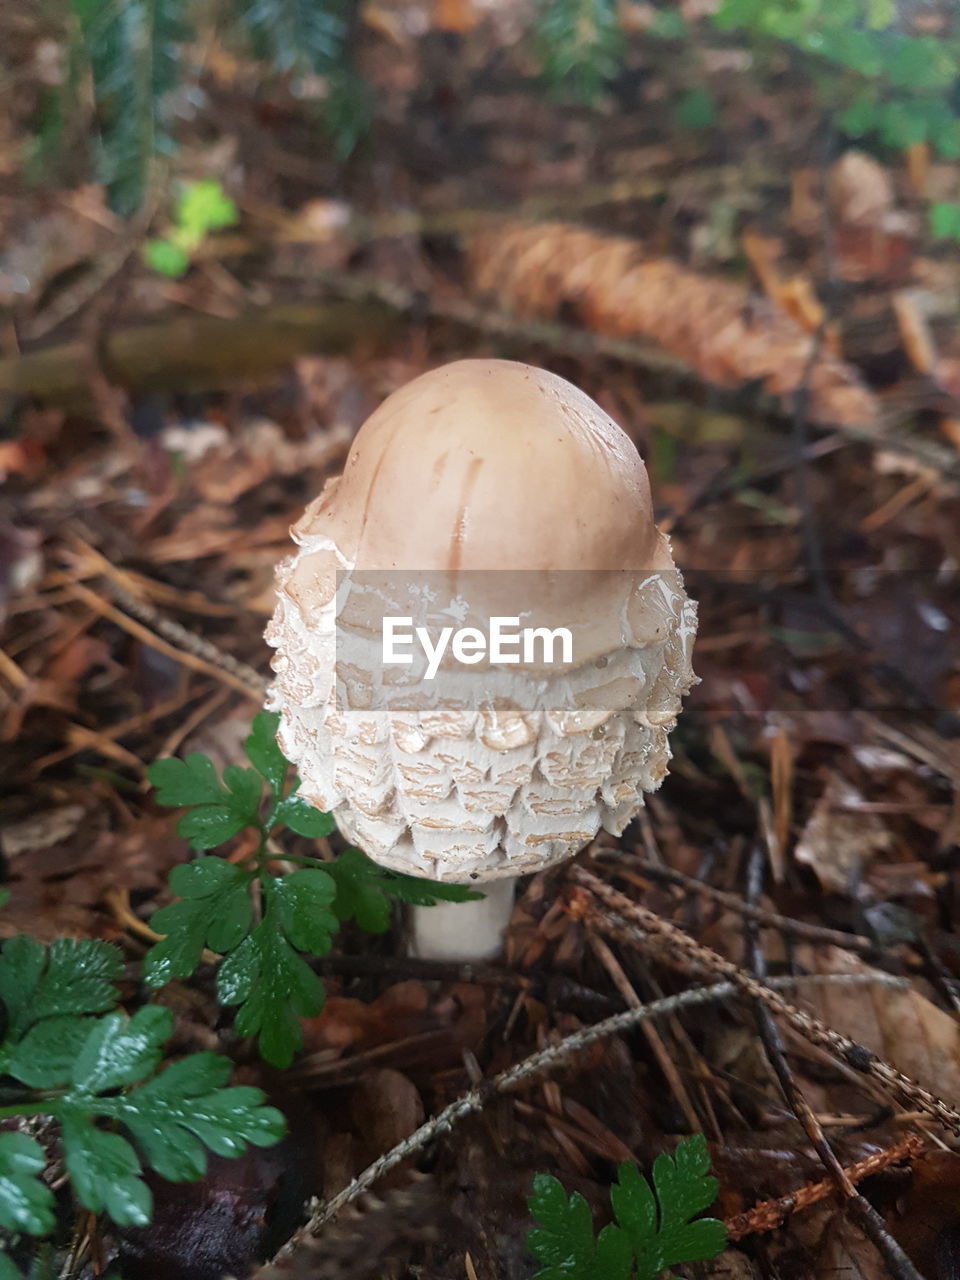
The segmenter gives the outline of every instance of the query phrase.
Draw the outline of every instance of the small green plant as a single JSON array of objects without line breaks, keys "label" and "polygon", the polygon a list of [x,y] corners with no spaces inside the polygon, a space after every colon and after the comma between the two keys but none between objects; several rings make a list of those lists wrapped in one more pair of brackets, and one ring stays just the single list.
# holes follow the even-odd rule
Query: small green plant
[{"label": "small green plant", "polygon": [[715,1258],[726,1246],[726,1229],[720,1220],[695,1217],[713,1203],[717,1192],[717,1180],[708,1175],[709,1155],[705,1138],[698,1134],[680,1143],[674,1156],[659,1154],[653,1165],[653,1189],[634,1164],[625,1162],[619,1166],[617,1183],[611,1188],[611,1202],[616,1221],[595,1234],[589,1206],[578,1192],[568,1196],[559,1180],[544,1174],[536,1175],[528,1206],[538,1225],[528,1233],[528,1247],[541,1266],[533,1280],[652,1280],[673,1264]]},{"label": "small green plant", "polygon": [[596,101],[606,83],[616,75],[621,65],[624,41],[619,19],[617,0],[540,0],[533,29],[533,38],[544,78],[555,94],[588,104]]},{"label": "small green plant", "polygon": [[321,1012],[324,987],[303,955],[325,956],[341,924],[352,919],[366,932],[382,932],[389,926],[392,900],[419,905],[472,900],[481,896],[463,886],[438,884],[381,869],[357,849],[348,849],[332,861],[287,853],[275,844],[275,835],[284,827],[301,836],[318,839],[333,831],[333,819],[298,796],[299,780],[286,785],[289,766],[276,740],[278,716],[264,711],[256,716],[244,750],[253,769],[230,765],[219,778],[211,761],[200,753],[154,762],[149,771],[159,804],[188,808],[178,823],[178,831],[198,851],[206,851],[251,827],[256,835],[255,848],[239,861],[204,856],[174,869],[169,886],[179,900],[155,913],[150,923],[164,938],[147,953],[143,966],[147,984],[156,987],[194,973],[206,947],[222,956],[217,973],[217,996],[224,1006],[237,1006],[235,1029],[240,1036],[257,1035],[261,1055],[274,1066],[286,1067],[302,1043],[301,1019]]},{"label": "small green plant", "polygon": [[353,148],[363,127],[363,111],[344,111],[344,101],[360,102],[362,79],[353,68],[347,49],[352,7],[348,0],[214,0],[203,6],[185,6],[181,0],[71,0],[62,6],[65,73],[62,86],[43,100],[37,123],[31,168],[41,176],[52,156],[86,140],[76,135],[87,123],[87,101],[94,101],[90,146],[95,174],[107,186],[113,208],[128,216],[140,205],[151,166],[176,154],[178,121],[185,100],[200,101],[205,91],[202,60],[196,53],[209,45],[211,34],[238,55],[262,60],[265,79],[283,79],[294,94],[314,98],[318,76],[326,82],[327,94],[320,111],[335,147],[343,155]]},{"label": "small green plant", "polygon": [[960,159],[960,113],[951,95],[960,77],[960,34],[954,17],[952,30],[941,35],[911,34],[900,29],[898,12],[893,0],[723,0],[712,18],[718,29],[744,31],[761,40],[779,42],[800,52],[820,89],[824,103],[837,111],[840,126],[852,137],[876,136],[883,144],[900,149],[927,141],[944,159]]},{"label": "small green plant", "polygon": [[[107,1214],[119,1225],[144,1226],[150,1219],[153,1198],[142,1176],[143,1165],[170,1181],[191,1181],[204,1175],[208,1149],[222,1156],[237,1156],[249,1145],[270,1146],[282,1136],[285,1126],[281,1113],[265,1104],[261,1090],[244,1086],[226,1087],[232,1066],[227,1059],[206,1051],[163,1063],[163,1048],[174,1027],[170,1010],[149,1004],[130,1017],[116,1007],[123,960],[115,947],[101,941],[61,939],[46,947],[21,934],[5,942],[0,953],[0,1001],[3,1007],[3,1037],[0,1044],[0,1117],[48,1117],[59,1127],[64,1165],[76,1201],[87,1210]],[[0,1132],[0,1229],[42,1237],[55,1227],[55,1196],[41,1177],[49,1159],[40,1143],[24,1131]],[[0,1252],[0,1279],[19,1275],[10,1260]]]},{"label": "small green plant", "polygon": [[935,239],[946,239],[960,241],[960,202],[938,202],[931,206],[929,212],[929,220],[931,233]]},{"label": "small green plant", "polygon": [[218,181],[205,180],[187,184],[176,203],[173,224],[165,237],[149,239],[144,246],[144,259],[156,272],[173,277],[180,277],[188,271],[193,255],[210,231],[235,225],[238,220],[236,204],[225,194]]}]

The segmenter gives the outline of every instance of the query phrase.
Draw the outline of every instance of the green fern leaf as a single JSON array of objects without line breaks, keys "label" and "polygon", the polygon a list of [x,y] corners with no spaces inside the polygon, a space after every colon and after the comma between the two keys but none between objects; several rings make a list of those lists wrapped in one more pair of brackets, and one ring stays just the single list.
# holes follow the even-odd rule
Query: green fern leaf
[{"label": "green fern leaf", "polygon": [[653,1166],[653,1188],[632,1163],[621,1164],[617,1183],[610,1191],[616,1221],[595,1236],[589,1208],[579,1193],[568,1197],[561,1184],[549,1175],[536,1175],[529,1208],[539,1225],[528,1234],[528,1247],[541,1265],[533,1280],[653,1280],[666,1268],[675,1264],[713,1258],[725,1248],[726,1232],[722,1221],[696,1217],[716,1199],[717,1179],[707,1176],[709,1153],[702,1133],[680,1143],[674,1156],[659,1154]]}]

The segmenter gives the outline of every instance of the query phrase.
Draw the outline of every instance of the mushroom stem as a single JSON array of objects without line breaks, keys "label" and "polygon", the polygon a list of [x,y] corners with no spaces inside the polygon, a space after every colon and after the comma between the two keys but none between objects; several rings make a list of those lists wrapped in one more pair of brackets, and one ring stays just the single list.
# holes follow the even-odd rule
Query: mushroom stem
[{"label": "mushroom stem", "polygon": [[411,908],[411,953],[418,958],[450,961],[487,959],[499,954],[503,943],[503,933],[510,921],[513,909],[517,878],[507,877],[489,881],[482,885],[483,899],[459,903],[440,902],[433,906],[415,906]]}]

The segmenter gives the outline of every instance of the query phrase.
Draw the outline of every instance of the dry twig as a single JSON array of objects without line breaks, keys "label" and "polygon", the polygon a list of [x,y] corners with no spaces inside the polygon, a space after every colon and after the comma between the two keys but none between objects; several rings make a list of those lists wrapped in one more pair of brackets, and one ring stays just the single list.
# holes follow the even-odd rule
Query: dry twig
[{"label": "dry twig", "polygon": [[[830,1197],[836,1190],[836,1182],[831,1178],[806,1185],[782,1197],[761,1201],[750,1209],[727,1219],[725,1223],[729,1240],[736,1241],[750,1234],[773,1231],[788,1217]],[[916,1135],[908,1135],[897,1143],[843,1169],[846,1180],[855,1185],[899,1162],[915,1160],[924,1150],[923,1140]]]},{"label": "dry twig", "polygon": [[[801,1125],[828,1174],[829,1182],[844,1201],[846,1210],[873,1243],[895,1280],[923,1280],[899,1244],[888,1232],[881,1216],[857,1190],[826,1137],[819,1121],[806,1099],[791,1070],[780,1033],[766,1004],[757,1000],[755,1007],[758,1030],[768,1058],[788,1104]],[[761,947],[759,930],[755,921],[745,919],[744,926],[751,966],[757,977],[765,981],[767,977],[766,958]],[[759,896],[763,884],[764,858],[760,845],[751,851],[748,867],[748,897],[752,902]]]},{"label": "dry twig", "polygon": [[591,908],[589,900],[576,905],[574,911],[603,932],[648,950],[655,939],[659,955],[684,970],[706,971],[730,981],[752,1001],[760,1001],[775,1015],[782,1018],[803,1037],[828,1051],[857,1072],[870,1076],[916,1109],[921,1110],[941,1124],[960,1134],[960,1111],[895,1068],[869,1049],[844,1036],[789,1003],[781,995],[714,951],[701,945],[675,925],[627,898],[582,866],[574,866],[570,879],[607,907],[603,912]]},{"label": "dry twig", "polygon": [[[651,1018],[672,1014],[682,1009],[729,998],[737,993],[737,986],[727,981],[707,987],[683,992],[618,1014],[579,1031],[523,1060],[456,1100],[371,1164],[339,1193],[314,1211],[309,1220],[278,1252],[274,1261],[287,1257],[311,1236],[315,1235],[345,1207],[356,1200],[386,1174],[440,1136],[450,1132],[457,1123],[480,1110],[495,1096],[511,1092],[529,1080],[566,1063],[589,1046],[605,1038],[630,1030]],[[769,990],[779,986],[875,983],[899,988],[907,985],[904,980],[880,974],[864,975],[813,975],[770,979]]]}]

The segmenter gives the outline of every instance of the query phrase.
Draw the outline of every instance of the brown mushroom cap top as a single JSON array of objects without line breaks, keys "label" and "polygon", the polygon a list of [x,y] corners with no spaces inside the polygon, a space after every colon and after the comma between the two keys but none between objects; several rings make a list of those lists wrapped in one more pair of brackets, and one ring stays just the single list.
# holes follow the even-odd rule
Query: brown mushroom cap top
[{"label": "brown mushroom cap top", "polygon": [[[292,531],[305,550],[281,584],[310,626],[335,593],[336,570],[344,565],[367,574],[381,571],[440,572],[451,597],[467,598],[480,616],[524,614],[535,624],[573,628],[577,659],[660,638],[668,621],[659,609],[651,615],[635,594],[638,575],[674,570],[667,541],[654,524],[649,483],[643,461],[626,433],[584,393],[555,374],[522,363],[499,360],[463,360],[429,371],[389,396],[358,431],[341,477],[329,483]],[[480,583],[473,571],[497,571],[496,579]],[[394,595],[395,613],[412,612]]]},{"label": "brown mushroom cap top", "polygon": [[653,523],[650,489],[645,467],[630,438],[589,397],[558,375],[516,362],[497,360],[462,360],[425,373],[389,396],[361,428],[350,451],[342,478],[326,489],[296,527],[299,537],[328,536],[351,563],[361,570],[398,569],[649,569],[665,567],[663,541]]}]

